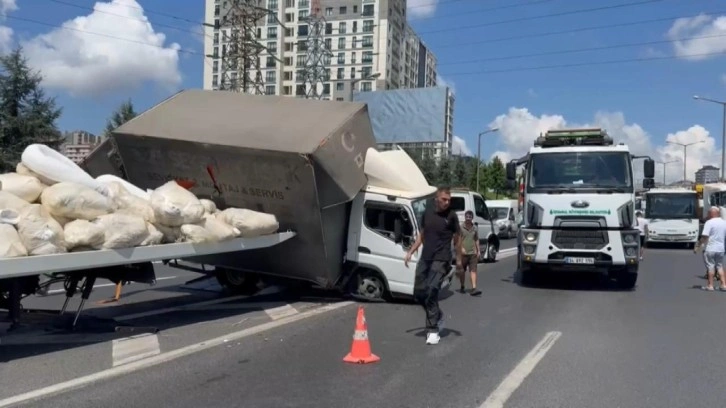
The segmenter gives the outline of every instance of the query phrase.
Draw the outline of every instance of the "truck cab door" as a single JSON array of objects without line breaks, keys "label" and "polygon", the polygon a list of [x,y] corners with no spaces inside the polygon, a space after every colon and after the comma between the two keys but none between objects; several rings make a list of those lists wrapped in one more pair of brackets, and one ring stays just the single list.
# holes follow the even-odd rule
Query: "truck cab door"
[{"label": "truck cab door", "polygon": [[408,266],[404,266],[404,257],[415,241],[417,232],[414,226],[413,215],[408,208],[401,205],[372,201],[367,201],[364,206],[358,262],[363,267],[368,267],[378,271],[385,277],[390,292],[412,295],[415,277],[415,270],[419,254],[414,254]]}]

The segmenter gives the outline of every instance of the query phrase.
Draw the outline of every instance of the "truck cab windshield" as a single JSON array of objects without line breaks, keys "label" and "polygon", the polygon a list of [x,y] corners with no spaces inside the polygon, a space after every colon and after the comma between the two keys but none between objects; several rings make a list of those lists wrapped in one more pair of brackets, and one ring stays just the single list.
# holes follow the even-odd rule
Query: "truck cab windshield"
[{"label": "truck cab windshield", "polygon": [[667,193],[660,194],[656,193],[648,193],[646,200],[646,212],[645,217],[649,219],[690,219],[697,218],[698,199],[696,193],[685,193],[681,194]]},{"label": "truck cab windshield", "polygon": [[629,154],[625,152],[565,152],[561,153],[544,153],[531,155],[529,164],[530,174],[527,191],[537,193],[568,191],[572,190],[579,191],[590,190],[594,192],[618,192],[627,193],[633,191],[631,162]]}]

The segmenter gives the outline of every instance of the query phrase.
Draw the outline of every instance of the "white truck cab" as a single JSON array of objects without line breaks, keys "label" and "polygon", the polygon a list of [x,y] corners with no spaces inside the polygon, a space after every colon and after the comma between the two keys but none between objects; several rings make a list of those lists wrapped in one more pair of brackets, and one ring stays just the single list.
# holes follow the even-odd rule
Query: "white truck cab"
[{"label": "white truck cab", "polygon": [[644,215],[648,222],[648,232],[645,243],[680,243],[691,249],[696,245],[699,231],[698,196],[696,191],[684,188],[664,188],[660,189],[653,189],[645,193],[646,210]]},{"label": "white truck cab", "polygon": [[[523,282],[530,282],[548,271],[568,270],[603,273],[613,278],[624,288],[633,288],[637,280],[639,257],[639,236],[635,216],[635,190],[632,162],[634,158],[625,144],[614,145],[612,140],[603,129],[567,129],[549,131],[539,137],[524,158],[507,164],[507,177],[510,187],[514,188],[517,166],[524,165],[524,194],[523,219],[518,238],[518,265]],[[645,158],[643,187],[653,187],[654,163],[650,158]]]}]

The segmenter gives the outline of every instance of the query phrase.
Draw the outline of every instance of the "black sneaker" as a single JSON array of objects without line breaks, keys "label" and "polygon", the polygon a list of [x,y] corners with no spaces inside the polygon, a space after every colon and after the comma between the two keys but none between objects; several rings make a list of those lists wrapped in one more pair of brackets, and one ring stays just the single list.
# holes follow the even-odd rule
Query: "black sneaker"
[{"label": "black sneaker", "polygon": [[464,286],[461,286],[459,290],[459,293],[463,293],[462,294],[466,293],[466,290]]},{"label": "black sneaker", "polygon": [[479,290],[475,288],[473,288],[470,293],[471,296],[478,296],[482,294],[483,293]]}]

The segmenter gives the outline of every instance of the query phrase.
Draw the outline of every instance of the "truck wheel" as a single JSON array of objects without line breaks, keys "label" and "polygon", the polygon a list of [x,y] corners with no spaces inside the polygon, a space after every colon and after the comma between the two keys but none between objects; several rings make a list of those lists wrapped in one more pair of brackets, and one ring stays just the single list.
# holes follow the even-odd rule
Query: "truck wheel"
[{"label": "truck wheel", "polygon": [[637,273],[629,272],[623,272],[616,277],[616,281],[618,288],[622,289],[627,290],[633,289],[635,286],[637,281],[638,275]]},{"label": "truck wheel", "polygon": [[259,276],[255,274],[246,272],[239,271],[232,269],[217,267],[216,269],[215,276],[217,280],[222,287],[235,294],[242,295],[251,295],[258,291],[257,283],[259,282]]},{"label": "truck wheel", "polygon": [[387,293],[387,286],[384,278],[376,271],[364,268],[357,268],[353,279],[351,279],[350,285],[350,293],[356,298],[369,301],[384,301]]},{"label": "truck wheel", "polygon": [[515,235],[514,234],[511,227],[510,226],[507,232],[507,239],[513,239]]},{"label": "truck wheel", "polygon": [[487,245],[484,255],[485,261],[491,263],[496,261],[497,251],[498,253],[495,243],[490,241]]},{"label": "truck wheel", "polygon": [[528,267],[522,267],[522,264],[520,263],[519,271],[520,277],[520,284],[523,286],[534,286],[538,284],[541,277],[538,273],[539,272],[530,266]]}]

